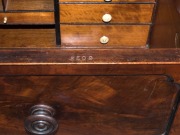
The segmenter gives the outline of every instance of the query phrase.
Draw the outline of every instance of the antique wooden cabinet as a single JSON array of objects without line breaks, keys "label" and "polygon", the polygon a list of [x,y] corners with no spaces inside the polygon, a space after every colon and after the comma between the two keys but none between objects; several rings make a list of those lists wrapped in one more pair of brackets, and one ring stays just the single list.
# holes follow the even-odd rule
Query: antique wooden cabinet
[{"label": "antique wooden cabinet", "polygon": [[28,134],[37,135],[179,135],[180,129],[180,111],[178,108],[180,92],[180,48],[180,0],[1,0],[0,3],[0,135],[24,135]]}]

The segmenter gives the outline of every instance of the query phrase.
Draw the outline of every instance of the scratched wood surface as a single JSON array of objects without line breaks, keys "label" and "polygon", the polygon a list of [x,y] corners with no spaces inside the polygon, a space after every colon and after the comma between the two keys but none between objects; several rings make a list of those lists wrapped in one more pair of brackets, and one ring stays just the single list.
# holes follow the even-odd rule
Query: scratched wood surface
[{"label": "scratched wood surface", "polygon": [[22,10],[49,10],[53,11],[54,9],[54,5],[53,0],[8,0],[8,4],[6,10],[7,11]]},{"label": "scratched wood surface", "polygon": [[106,14],[110,14],[112,17],[112,23],[150,23],[152,15],[154,4],[102,4],[104,5],[98,4],[60,4],[60,23],[103,23],[102,18],[103,15]]},{"label": "scratched wood surface", "polygon": [[165,76],[150,75],[144,76],[137,75],[135,76],[18,76],[0,77],[0,105],[1,109],[0,114],[0,130],[2,134],[8,134],[12,133],[15,135],[26,134],[23,127],[24,120],[28,115],[28,109],[34,104],[42,103],[51,105],[56,108],[57,112],[56,118],[59,123],[59,127],[57,135],[115,135],[138,135],[142,134],[149,135],[159,135],[165,132],[166,126],[168,122],[178,90],[178,87],[169,79]]},{"label": "scratched wood surface", "polygon": [[[54,13],[52,12],[22,12],[18,13],[0,13],[0,20],[3,20],[4,17],[7,17],[7,21],[6,24],[27,24],[25,25],[32,24],[54,24]],[[3,24],[3,21],[1,21],[0,24]]]}]

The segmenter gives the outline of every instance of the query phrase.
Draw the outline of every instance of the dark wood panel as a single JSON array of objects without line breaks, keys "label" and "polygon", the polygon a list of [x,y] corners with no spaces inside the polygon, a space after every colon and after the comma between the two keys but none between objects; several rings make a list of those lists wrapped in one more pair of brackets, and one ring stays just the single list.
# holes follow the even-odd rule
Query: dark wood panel
[{"label": "dark wood panel", "polygon": [[[59,0],[59,2],[104,2],[104,0]],[[155,2],[155,0],[112,0],[112,2]]]},{"label": "dark wood panel", "polygon": [[155,48],[170,48],[174,47],[175,48],[179,48],[180,46],[175,42],[177,41],[176,36],[177,33],[180,33],[180,14],[179,14],[177,9],[178,3],[175,3],[175,1],[169,0],[158,0],[157,12],[156,13],[154,21],[154,24],[151,35],[151,40],[150,47]]},{"label": "dark wood panel", "polygon": [[[21,64],[25,65],[38,64],[47,64],[51,65],[58,64],[78,64],[80,65],[85,64],[89,64],[93,65],[98,64],[117,64],[121,65],[130,64],[166,64],[164,65],[171,64],[180,64],[180,50],[178,49],[63,49],[51,48],[53,49],[45,48],[40,49],[32,48],[27,49],[23,48],[19,49],[14,48],[13,51],[11,48],[7,49],[1,49],[0,58],[0,65],[14,65]],[[86,59],[81,57],[86,56]]]},{"label": "dark wood panel", "polygon": [[180,83],[180,70],[179,72],[180,65],[178,64],[126,64],[128,65],[120,64],[58,64],[56,63],[52,64],[44,63],[46,64],[38,63],[30,64],[22,63],[19,63],[15,64],[9,64],[5,65],[5,64],[0,66],[0,74],[1,76],[18,75],[56,75],[54,76],[61,75],[131,75],[135,75],[139,74],[143,75],[156,74],[160,74],[160,75],[164,74],[169,76],[173,76],[176,82]]},{"label": "dark wood panel", "polygon": [[180,125],[180,107],[179,107],[176,114],[172,127],[170,134],[171,135],[179,135],[180,131],[180,127],[179,129]]},{"label": "dark wood panel", "polygon": [[8,2],[8,0],[0,0],[2,1],[3,9],[4,10],[8,9],[7,8]]},{"label": "dark wood panel", "polygon": [[23,28],[18,29],[18,27],[14,29],[0,29],[0,47],[15,47],[13,48],[20,47],[36,47],[34,48],[41,47],[55,47],[56,43],[55,42],[55,30],[53,29],[37,29],[39,28],[33,29],[21,29]]},{"label": "dark wood panel", "polygon": [[150,76],[55,76],[34,76],[4,77],[0,77],[0,84],[1,88],[0,95],[0,105],[1,109],[0,116],[0,125],[1,133],[9,134],[13,132],[16,135],[20,133],[26,134],[23,130],[23,122],[28,114],[28,108],[34,104],[42,103],[52,105],[57,111],[56,119],[59,121],[59,129],[56,135],[84,135],[88,134],[101,135],[118,135],[116,134],[125,135],[138,135],[142,134],[151,135],[161,134],[165,132],[166,126],[168,122],[170,114],[174,106],[172,100],[174,102],[179,88],[173,83],[168,81],[168,78],[164,76],[148,75]]},{"label": "dark wood panel", "polygon": [[[2,21],[4,17],[7,17],[7,21],[6,24],[54,24],[54,13],[52,12],[22,12],[24,13],[20,12],[22,13],[0,13],[0,18]],[[3,21],[0,22],[1,23],[3,24]]]},{"label": "dark wood panel", "polygon": [[[149,32],[150,25],[139,25],[138,26],[134,25],[115,25],[117,26],[111,25],[101,25],[103,26],[97,25],[60,25],[61,31],[61,35],[62,47],[99,47],[103,48],[114,47],[136,47],[145,48]],[[105,36],[109,38],[109,42],[107,44],[103,44],[100,42],[100,38],[102,37]]]},{"label": "dark wood panel", "polygon": [[53,0],[8,0],[8,2],[7,11],[12,10],[54,10],[54,5]]},{"label": "dark wood panel", "polygon": [[152,15],[154,4],[102,4],[104,5],[98,4],[60,4],[60,23],[103,23],[102,18],[103,15],[106,14],[110,14],[112,17],[111,23],[150,23]]},{"label": "dark wood panel", "polygon": [[3,9],[2,1],[0,1],[0,12],[4,10]]}]

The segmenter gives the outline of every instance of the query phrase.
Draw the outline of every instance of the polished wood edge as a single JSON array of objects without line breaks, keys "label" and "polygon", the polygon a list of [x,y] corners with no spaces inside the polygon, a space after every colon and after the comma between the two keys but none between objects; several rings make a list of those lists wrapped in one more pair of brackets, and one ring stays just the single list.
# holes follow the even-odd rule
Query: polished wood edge
[{"label": "polished wood edge", "polygon": [[80,64],[78,65],[87,64],[91,64],[89,65],[98,64],[180,64],[180,49],[59,49],[55,48],[57,49],[12,49],[14,50],[8,49],[1,49],[0,52],[0,65],[53,65],[74,64]]}]

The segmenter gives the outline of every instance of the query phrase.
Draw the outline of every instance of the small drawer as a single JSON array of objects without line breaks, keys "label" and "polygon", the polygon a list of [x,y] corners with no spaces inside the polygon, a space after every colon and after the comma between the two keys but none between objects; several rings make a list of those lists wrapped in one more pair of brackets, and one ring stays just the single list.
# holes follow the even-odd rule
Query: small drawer
[{"label": "small drawer", "polygon": [[[61,35],[62,47],[78,47],[76,46],[85,47],[136,47],[145,47],[146,45],[147,40],[150,27],[149,25],[102,25],[62,25],[60,26],[61,30]],[[103,41],[102,37],[108,38],[108,42],[106,43],[102,43]]]},{"label": "small drawer", "polygon": [[5,24],[54,24],[54,12],[28,12],[24,13],[26,12],[21,13],[23,12],[19,12],[17,13],[1,13],[0,16],[0,20],[1,20],[0,24],[4,23]]},{"label": "small drawer", "polygon": [[146,2],[155,2],[155,0],[59,0],[59,2],[143,2],[141,3]]},{"label": "small drawer", "polygon": [[151,21],[154,4],[60,4],[60,23],[104,23],[103,19],[102,19],[105,14],[108,14],[112,16],[110,23],[150,23]]},{"label": "small drawer", "polygon": [[54,10],[54,4],[53,0],[8,0],[8,2],[7,11],[18,10]]},{"label": "small drawer", "polygon": [[3,48],[37,48],[54,47],[55,45],[55,30],[53,29],[48,29],[42,28],[38,26],[38,29],[36,26],[32,26],[32,30],[31,28],[30,30],[31,26],[8,26],[8,28],[2,28],[1,26],[0,33],[0,47]]}]

